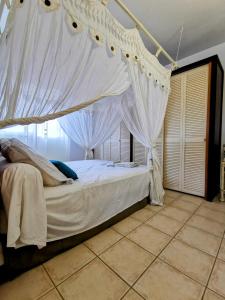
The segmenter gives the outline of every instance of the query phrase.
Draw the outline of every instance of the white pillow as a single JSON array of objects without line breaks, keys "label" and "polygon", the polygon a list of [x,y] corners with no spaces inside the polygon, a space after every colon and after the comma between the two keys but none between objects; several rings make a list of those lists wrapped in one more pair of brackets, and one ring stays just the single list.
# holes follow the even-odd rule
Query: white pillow
[{"label": "white pillow", "polygon": [[5,157],[11,162],[19,163],[20,162],[29,164],[37,168],[41,173],[43,178],[43,182],[45,186],[57,186],[64,183],[71,183],[74,181],[71,179],[69,179],[63,174],[50,162],[46,159],[40,155],[36,153],[29,147],[18,140],[18,139],[13,138],[11,139],[0,139],[0,143],[2,155]]}]

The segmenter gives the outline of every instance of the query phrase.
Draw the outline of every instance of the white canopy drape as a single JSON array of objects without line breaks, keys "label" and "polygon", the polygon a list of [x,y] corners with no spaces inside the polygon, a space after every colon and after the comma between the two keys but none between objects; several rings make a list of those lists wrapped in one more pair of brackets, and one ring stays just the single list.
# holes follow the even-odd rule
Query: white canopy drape
[{"label": "white canopy drape", "polygon": [[167,105],[168,93],[165,89],[154,80],[150,79],[143,74],[136,65],[129,64],[129,74],[132,82],[132,86],[129,91],[129,93],[126,93],[121,103],[121,113],[125,124],[129,130],[139,142],[148,148],[148,164],[151,169],[152,167],[152,172],[150,172],[151,178],[150,177],[151,183],[150,194],[152,203],[157,204],[162,204],[164,192],[162,184],[162,180],[160,172],[160,164],[156,149],[156,141],[161,131]]},{"label": "white canopy drape", "polygon": [[[63,2],[61,8],[47,13],[38,0],[27,0],[18,5],[19,1],[15,1],[12,10],[14,17],[10,22],[1,38],[0,45],[0,121],[7,120],[12,123],[22,123],[16,119],[27,118],[27,123],[36,122],[35,117],[42,117],[65,110],[100,99],[106,96],[119,95],[129,87],[125,63],[121,60],[121,54],[118,50],[115,56],[106,51],[105,47],[98,45],[98,40],[94,41],[90,34],[89,28],[79,24],[79,29],[73,31],[66,20],[71,17],[67,10],[63,8]],[[51,0],[52,6],[59,1]]]},{"label": "white canopy drape", "polygon": [[85,153],[85,159],[93,159],[93,149],[100,145],[110,138],[114,131],[118,128],[121,121],[121,118],[119,110],[121,96],[111,98],[105,99],[84,109],[74,113],[65,116],[59,119],[58,120],[61,126],[64,131],[75,143],[79,145],[84,149]]},{"label": "white canopy drape", "polygon": [[[0,40],[0,128],[14,124],[23,124],[36,123],[59,117],[72,113],[67,119],[60,121],[63,128],[73,140],[84,147],[88,152],[98,144],[104,142],[112,132],[119,121],[123,118],[128,128],[138,140],[149,149],[149,157],[152,161],[153,167],[151,185],[151,196],[154,203],[160,204],[162,200],[163,190],[158,168],[158,161],[155,146],[155,141],[161,129],[168,97],[170,77],[170,71],[161,66],[156,57],[149,53],[145,47],[137,30],[128,30],[121,26],[104,6],[97,0],[28,0],[22,1],[14,0],[5,30]],[[103,111],[93,109],[98,102],[103,104],[104,98],[109,98],[114,97],[105,107]],[[76,111],[93,104],[92,108],[77,113]]]}]

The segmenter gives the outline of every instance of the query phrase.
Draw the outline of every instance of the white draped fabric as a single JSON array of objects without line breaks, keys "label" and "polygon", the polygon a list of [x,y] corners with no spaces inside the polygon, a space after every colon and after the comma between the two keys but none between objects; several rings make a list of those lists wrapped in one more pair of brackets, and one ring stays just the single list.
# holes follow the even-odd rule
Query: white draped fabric
[{"label": "white draped fabric", "polygon": [[121,60],[121,53],[119,52],[115,55],[109,54],[104,47],[100,47],[91,37],[88,28],[84,28],[81,33],[72,33],[65,20],[67,16],[66,10],[62,8],[48,13],[42,8],[37,0],[26,0],[18,7],[14,9],[14,18],[8,26],[0,41],[0,120],[11,119],[18,119],[26,117],[43,116],[68,109],[80,104],[91,101],[98,100],[105,96],[118,95],[127,89],[130,84],[127,77],[126,67],[125,63]]},{"label": "white draped fabric", "polygon": [[[123,27],[98,0],[53,0],[49,1],[41,0],[13,0],[12,6],[5,30],[1,36],[0,43],[0,128],[14,124],[25,124],[43,122],[50,119],[61,117],[71,112],[71,114],[60,122],[66,133],[77,143],[86,149],[88,156],[93,148],[107,139],[123,117],[128,128],[137,139],[144,145],[149,148],[149,159],[151,158],[153,167],[151,185],[151,197],[153,202],[158,204],[162,202],[163,192],[155,146],[155,142],[161,128],[167,103],[170,81],[170,71],[161,66],[156,57],[149,53],[142,41],[137,29],[128,30]],[[90,105],[94,106],[78,113],[77,111]],[[104,110],[93,109],[96,107],[104,107]],[[111,99],[108,103],[104,98]]]},{"label": "white draped fabric", "polygon": [[168,95],[168,91],[165,91],[162,86],[158,85],[156,81],[148,78],[142,73],[136,65],[129,64],[129,73],[133,87],[125,95],[121,103],[121,113],[125,124],[129,130],[139,142],[148,148],[148,162],[150,169],[152,169],[150,182],[151,182],[150,194],[151,200],[153,204],[162,204],[164,192],[162,184],[162,179],[160,173],[160,164],[156,149],[156,141],[161,131],[166,109]]},{"label": "white draped fabric", "polygon": [[118,128],[121,121],[121,117],[119,112],[119,108],[121,96],[111,98],[102,100],[98,103],[92,105],[87,108],[71,114],[65,116],[59,119],[58,120],[61,126],[64,131],[73,141],[84,149],[85,153],[85,159],[93,159],[93,149],[105,142],[114,132]]}]

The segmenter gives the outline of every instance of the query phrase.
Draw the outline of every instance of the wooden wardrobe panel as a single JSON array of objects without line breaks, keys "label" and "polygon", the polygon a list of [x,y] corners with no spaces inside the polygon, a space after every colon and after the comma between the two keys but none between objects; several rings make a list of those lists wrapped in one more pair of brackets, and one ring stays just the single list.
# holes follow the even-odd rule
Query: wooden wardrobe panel
[{"label": "wooden wardrobe panel", "polygon": [[133,161],[139,164],[145,165],[147,162],[147,151],[145,147],[134,138],[133,139]]},{"label": "wooden wardrobe panel", "polygon": [[183,180],[182,184],[181,191],[184,192],[204,197],[205,195],[205,143],[203,142],[185,142],[184,147],[184,161],[183,176]]},{"label": "wooden wardrobe panel", "polygon": [[164,145],[164,164],[163,162],[164,169],[163,174],[164,184],[164,188],[172,189],[175,190],[180,191],[181,189],[181,182],[182,184],[180,171],[181,169],[181,162],[180,164],[181,158],[181,150],[180,143],[177,141],[170,142],[166,141]]},{"label": "wooden wardrobe panel", "polygon": [[110,160],[116,162],[120,161],[120,127],[117,128],[117,129],[110,138]]},{"label": "wooden wardrobe panel", "polygon": [[103,147],[102,158],[100,159],[107,160],[111,160],[111,143],[110,139],[104,143],[102,147]]},{"label": "wooden wardrobe panel", "polygon": [[125,125],[123,121],[120,126],[120,161],[125,162],[129,162],[130,160],[130,133],[126,126]]},{"label": "wooden wardrobe panel", "polygon": [[183,86],[184,76],[179,74],[171,78],[171,92],[169,96],[166,114],[164,124],[164,156],[163,169],[164,187],[167,188],[177,190],[181,190],[182,179],[181,176],[181,167],[182,159],[181,161],[182,151],[181,145],[180,143],[182,139],[182,118]]},{"label": "wooden wardrobe panel", "polygon": [[171,93],[169,98],[165,121],[164,156],[164,186],[168,188],[200,196],[204,197],[208,200],[212,200],[215,195],[219,192],[219,173],[221,154],[221,132],[222,110],[223,86],[223,70],[220,62],[217,56],[213,56],[201,61],[183,67],[173,72],[171,80]]},{"label": "wooden wardrobe panel", "polygon": [[164,131],[164,135],[166,140],[179,140],[181,136],[181,131],[182,113],[181,108],[182,110],[182,87],[183,75],[181,74],[174,76],[171,79],[171,90],[168,101],[167,107],[164,124],[165,124]]},{"label": "wooden wardrobe panel", "polygon": [[207,122],[208,100],[209,65],[205,65],[187,72],[186,73],[185,88],[184,107],[183,122],[184,120],[183,131],[183,158],[183,182],[182,191],[205,197],[205,185],[206,177],[205,179],[206,167],[206,149]]},{"label": "wooden wardrobe panel", "polygon": [[116,162],[120,161],[124,162],[126,161],[130,161],[130,133],[123,122],[122,121],[120,125],[117,129],[109,139],[101,145],[95,148],[94,154],[94,158],[97,159],[108,160]]},{"label": "wooden wardrobe panel", "polygon": [[184,138],[204,140],[206,137],[207,118],[208,104],[208,93],[209,71],[209,64],[204,66],[200,67],[193,70],[189,71],[185,74],[186,78],[186,87],[185,104],[184,102],[185,110],[184,119],[185,124],[184,133]]},{"label": "wooden wardrobe panel", "polygon": [[205,196],[205,171],[206,149],[207,110],[208,100],[208,87],[209,67],[206,65],[172,77],[171,84],[171,93],[169,98],[165,121],[165,142],[164,165],[164,187],[201,196]]}]

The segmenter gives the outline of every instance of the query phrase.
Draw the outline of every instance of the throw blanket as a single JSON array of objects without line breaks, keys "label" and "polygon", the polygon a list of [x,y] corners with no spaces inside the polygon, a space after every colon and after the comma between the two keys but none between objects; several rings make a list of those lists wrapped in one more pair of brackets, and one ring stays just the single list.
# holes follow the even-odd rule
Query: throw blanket
[{"label": "throw blanket", "polygon": [[2,175],[1,190],[2,197],[4,208],[7,218],[7,247],[13,247],[17,248],[26,245],[37,245],[39,249],[46,245],[47,235],[47,220],[46,205],[44,197],[43,181],[39,170],[30,165],[22,163],[12,163],[7,166]]}]

